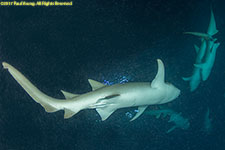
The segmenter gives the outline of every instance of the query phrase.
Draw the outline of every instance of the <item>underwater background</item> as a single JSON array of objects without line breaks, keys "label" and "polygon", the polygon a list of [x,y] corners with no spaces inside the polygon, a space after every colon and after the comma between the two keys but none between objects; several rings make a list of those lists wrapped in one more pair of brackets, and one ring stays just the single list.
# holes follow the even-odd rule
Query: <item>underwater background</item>
[{"label": "underwater background", "polygon": [[[0,69],[0,150],[114,150],[213,150],[225,150],[225,144],[225,80],[225,40],[225,1],[221,0],[112,0],[105,1],[100,0],[73,0],[73,7],[0,7],[0,62],[5,61],[11,64],[23,73],[35,86],[48,95],[57,98],[63,98],[60,89],[74,93],[84,93],[92,90],[88,82],[89,78],[105,83],[112,84],[122,82],[150,82],[154,79],[157,69],[156,59],[160,58],[164,62],[166,71],[166,81],[172,83],[181,90],[181,94],[176,100],[164,105],[179,113],[190,121],[190,127],[185,130],[178,128],[168,134],[167,131],[172,125],[167,118],[158,118],[144,114],[133,122],[129,121],[136,108],[119,109],[115,112],[105,121],[101,121],[100,117],[95,110],[83,110],[69,119],[63,119],[63,110],[55,113],[46,113],[40,105],[33,101],[30,97],[11,76],[6,70]],[[196,37],[184,35],[183,32],[192,31],[205,32],[208,26],[211,6],[213,10],[219,32],[215,36],[221,44],[217,51],[216,60],[209,79],[201,83],[197,90],[190,92],[188,83],[182,80],[182,76],[187,76],[191,74],[196,55],[193,44],[200,42]],[[203,131],[206,110],[210,108],[210,118],[212,118],[212,129],[208,132]],[[153,109],[157,106],[150,106],[147,110]]]}]

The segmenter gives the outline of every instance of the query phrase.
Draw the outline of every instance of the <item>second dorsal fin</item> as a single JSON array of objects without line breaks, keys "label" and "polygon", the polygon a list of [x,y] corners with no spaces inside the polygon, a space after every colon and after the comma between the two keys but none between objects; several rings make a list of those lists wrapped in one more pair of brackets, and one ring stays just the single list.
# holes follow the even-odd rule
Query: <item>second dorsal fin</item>
[{"label": "second dorsal fin", "polygon": [[93,91],[95,90],[103,87],[107,85],[104,85],[104,84],[94,80],[90,79],[88,79],[88,83],[89,82],[91,86]]},{"label": "second dorsal fin", "polygon": [[75,94],[71,93],[61,90],[61,91],[66,99],[67,99],[73,98],[79,96],[79,94]]}]

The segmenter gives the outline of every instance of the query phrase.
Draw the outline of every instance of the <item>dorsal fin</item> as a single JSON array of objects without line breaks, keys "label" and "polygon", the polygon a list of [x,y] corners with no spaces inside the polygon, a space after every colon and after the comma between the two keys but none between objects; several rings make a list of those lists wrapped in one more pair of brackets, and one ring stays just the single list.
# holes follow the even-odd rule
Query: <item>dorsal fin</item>
[{"label": "dorsal fin", "polygon": [[159,59],[157,59],[158,65],[158,71],[156,75],[154,80],[152,81],[151,86],[153,87],[157,87],[163,84],[164,84],[165,72],[164,66],[163,62]]},{"label": "dorsal fin", "polygon": [[90,79],[88,79],[88,83],[89,82],[91,86],[93,91],[95,90],[103,87],[107,85],[105,85],[97,81]]},{"label": "dorsal fin", "polygon": [[66,99],[69,99],[79,96],[79,94],[75,94],[71,93],[61,90],[61,91]]},{"label": "dorsal fin", "polygon": [[212,9],[211,7],[211,11],[210,22],[208,28],[207,33],[212,36],[216,34],[217,32],[218,34],[218,31],[216,27],[216,24],[214,14]]}]

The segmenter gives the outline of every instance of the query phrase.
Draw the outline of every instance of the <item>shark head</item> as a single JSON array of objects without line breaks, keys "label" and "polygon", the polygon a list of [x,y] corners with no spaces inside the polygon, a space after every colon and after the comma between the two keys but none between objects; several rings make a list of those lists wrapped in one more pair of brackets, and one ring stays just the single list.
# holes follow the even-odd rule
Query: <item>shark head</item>
[{"label": "shark head", "polygon": [[166,97],[164,101],[162,102],[166,103],[171,101],[177,98],[180,94],[180,90],[170,83],[165,83],[166,89]]},{"label": "shark head", "polygon": [[182,129],[186,130],[187,129],[190,127],[190,123],[188,119],[185,119],[183,124]]},{"label": "shark head", "polygon": [[152,81],[151,86],[151,87],[160,89],[162,93],[166,94],[165,95],[164,99],[159,103],[161,104],[166,103],[171,101],[178,97],[180,94],[180,90],[173,85],[169,83],[166,83],[165,80],[165,72],[164,65],[160,59],[157,60],[158,64],[158,71],[154,80]]},{"label": "shark head", "polygon": [[189,128],[190,127],[190,123],[188,119],[183,117],[182,117],[181,113],[173,113],[170,117],[169,123],[170,122],[174,122],[176,126],[177,127],[178,127],[185,130]]}]

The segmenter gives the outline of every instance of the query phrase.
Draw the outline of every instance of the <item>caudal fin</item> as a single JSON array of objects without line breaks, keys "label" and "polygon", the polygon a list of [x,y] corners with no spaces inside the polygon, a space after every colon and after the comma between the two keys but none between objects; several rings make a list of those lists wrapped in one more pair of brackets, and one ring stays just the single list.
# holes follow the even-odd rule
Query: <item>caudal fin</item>
[{"label": "caudal fin", "polygon": [[48,96],[39,90],[24,76],[15,68],[9,64],[5,62],[2,63],[4,69],[8,69],[9,72],[13,77],[23,88],[33,99],[35,101],[41,105],[42,106],[43,106],[46,112],[55,112],[61,109],[59,105],[57,105],[58,100],[54,98]]}]

